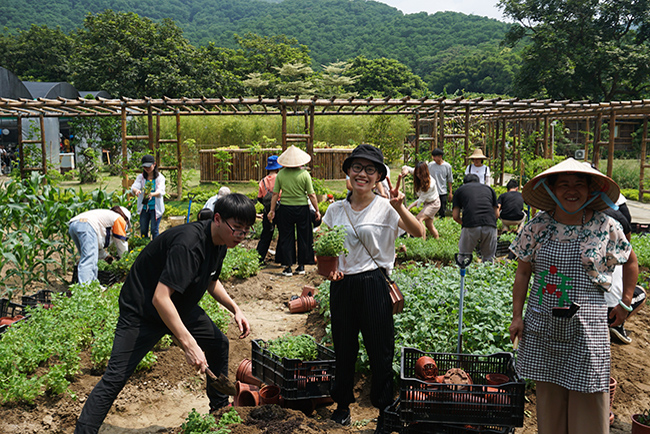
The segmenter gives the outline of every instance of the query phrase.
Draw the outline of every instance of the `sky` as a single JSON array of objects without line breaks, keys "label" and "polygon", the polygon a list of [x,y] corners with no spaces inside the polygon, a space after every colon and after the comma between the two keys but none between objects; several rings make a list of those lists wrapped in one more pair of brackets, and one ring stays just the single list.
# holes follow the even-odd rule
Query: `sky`
[{"label": "sky", "polygon": [[441,0],[375,0],[394,7],[406,14],[416,13],[424,11],[432,14],[439,11],[448,11],[461,12],[467,14],[471,14],[493,18],[503,21],[506,21],[501,12],[497,7],[498,0],[449,0],[445,1]]}]

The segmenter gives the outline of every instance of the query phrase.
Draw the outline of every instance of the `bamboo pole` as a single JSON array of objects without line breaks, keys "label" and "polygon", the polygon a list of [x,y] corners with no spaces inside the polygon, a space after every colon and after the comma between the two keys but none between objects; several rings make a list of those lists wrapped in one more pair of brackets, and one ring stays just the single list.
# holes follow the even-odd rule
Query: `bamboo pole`
[{"label": "bamboo pole", "polygon": [[594,143],[593,141],[594,150],[592,158],[592,164],[595,168],[599,168],[600,152],[600,148],[602,124],[602,120],[603,116],[600,112],[597,117],[596,122],[594,126]]},{"label": "bamboo pole", "polygon": [[281,107],[282,123],[282,151],[285,151],[287,147],[287,114],[286,105],[282,105]]},{"label": "bamboo pole", "polygon": [[505,144],[506,140],[507,122],[505,118],[503,121],[502,138],[501,137],[500,163],[500,168],[499,185],[502,186],[503,184],[503,174],[505,166]]},{"label": "bamboo pole", "polygon": [[609,136],[608,153],[607,172],[607,176],[611,178],[613,171],[613,162],[615,143],[616,121],[616,112],[612,111],[610,114],[609,127]]},{"label": "bamboo pole", "polygon": [[465,116],[465,132],[464,145],[466,156],[469,152],[470,142],[469,137],[470,139],[470,110],[469,106],[466,107]]},{"label": "bamboo pole", "polygon": [[646,159],[647,145],[648,123],[648,116],[644,117],[642,138],[641,147],[640,173],[639,190],[639,201],[643,201],[643,195],[645,190],[644,185],[644,174],[645,170],[648,166]]},{"label": "bamboo pole", "polygon": [[41,173],[47,174],[47,162],[46,145],[45,132],[44,117],[42,113],[39,117],[41,150],[42,151],[41,158]]},{"label": "bamboo pole", "polygon": [[419,111],[416,111],[415,114],[415,163],[417,163],[419,157],[420,133],[420,118]]},{"label": "bamboo pole", "polygon": [[176,123],[176,145],[178,162],[177,169],[177,195],[178,199],[182,199],[182,176],[183,166],[182,162],[181,141],[182,140],[181,136],[180,113],[177,109],[175,113]]},{"label": "bamboo pole", "polygon": [[315,154],[313,144],[314,146],[315,130],[315,110],[312,105],[309,110],[309,137],[307,145],[308,152],[312,157],[311,164],[312,170],[314,164]]},{"label": "bamboo pole", "polygon": [[122,105],[121,114],[121,121],[122,143],[122,187],[127,190],[129,186],[128,173],[127,169],[128,167],[127,138],[127,124],[126,107]]},{"label": "bamboo pole", "polygon": [[17,119],[18,141],[19,155],[19,168],[21,180],[25,178],[25,173],[24,168],[25,170],[24,157],[24,148],[22,128],[22,116],[18,116]]}]

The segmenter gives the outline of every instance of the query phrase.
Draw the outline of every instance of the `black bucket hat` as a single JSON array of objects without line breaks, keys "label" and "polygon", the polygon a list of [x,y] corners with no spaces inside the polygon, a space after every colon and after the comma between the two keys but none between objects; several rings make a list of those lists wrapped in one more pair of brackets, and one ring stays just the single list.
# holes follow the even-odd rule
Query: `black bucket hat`
[{"label": "black bucket hat", "polygon": [[349,169],[354,159],[361,158],[366,159],[374,163],[380,175],[379,181],[382,181],[386,178],[387,172],[386,166],[384,164],[384,158],[381,150],[369,144],[361,144],[355,148],[349,156],[343,161],[342,170],[348,175]]}]

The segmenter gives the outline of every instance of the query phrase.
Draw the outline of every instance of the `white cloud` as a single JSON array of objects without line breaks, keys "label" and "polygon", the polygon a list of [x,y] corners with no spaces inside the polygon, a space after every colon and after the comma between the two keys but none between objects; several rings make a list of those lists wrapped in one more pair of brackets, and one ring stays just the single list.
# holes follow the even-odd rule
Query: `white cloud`
[{"label": "white cloud", "polygon": [[406,14],[421,12],[427,12],[431,14],[440,11],[451,11],[488,17],[506,21],[502,14],[502,12],[497,6],[497,1],[492,2],[483,0],[454,0],[450,1],[434,0],[375,0],[394,7]]}]

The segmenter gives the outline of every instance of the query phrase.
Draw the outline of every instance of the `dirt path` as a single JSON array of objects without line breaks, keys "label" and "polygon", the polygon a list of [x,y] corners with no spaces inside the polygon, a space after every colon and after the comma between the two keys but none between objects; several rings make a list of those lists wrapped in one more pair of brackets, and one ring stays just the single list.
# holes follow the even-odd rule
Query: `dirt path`
[{"label": "dirt path", "polygon": [[[203,390],[203,379],[195,375],[185,361],[182,351],[175,346],[159,353],[159,363],[149,372],[138,373],[132,377],[112,408],[100,432],[106,434],[176,433],[192,408],[203,414],[208,411],[208,403]],[[230,377],[234,378],[239,362],[251,356],[251,339],[270,339],[286,333],[308,333],[320,338],[324,332],[317,314],[290,314],[285,304],[292,295],[299,295],[304,285],[318,286],[322,280],[313,266],[307,266],[307,275],[287,278],[280,275],[281,267],[270,265],[254,278],[243,281],[233,280],[225,283],[227,290],[243,309],[252,326],[251,337],[241,340],[234,325],[230,324]],[[631,345],[612,344],[612,374],[618,381],[613,410],[616,416],[611,432],[617,434],[630,433],[630,415],[650,406],[650,379],[646,360],[650,345],[646,333],[650,325],[650,321],[643,311],[626,324],[634,340]],[[41,433],[71,434],[85,399],[100,377],[88,369],[88,360],[82,360],[83,371],[75,379],[71,387],[77,399],[67,396],[39,398],[34,406],[0,407],[0,432],[8,434]],[[369,383],[366,378],[359,378],[355,391],[358,401],[352,407],[352,417],[357,426],[342,429],[327,420],[334,406],[319,408],[311,418],[304,418],[301,413],[289,412],[287,426],[271,432],[332,433],[347,433],[351,432],[367,434],[374,432],[376,411],[370,404],[368,396]],[[516,429],[517,434],[532,434],[536,432],[534,394],[525,408],[531,415],[525,418],[525,427]],[[256,426],[240,425],[233,430],[233,434],[256,434],[263,431]],[[301,426],[299,431],[288,430],[295,424]],[[250,408],[241,412],[246,415]]]}]

